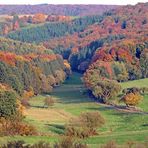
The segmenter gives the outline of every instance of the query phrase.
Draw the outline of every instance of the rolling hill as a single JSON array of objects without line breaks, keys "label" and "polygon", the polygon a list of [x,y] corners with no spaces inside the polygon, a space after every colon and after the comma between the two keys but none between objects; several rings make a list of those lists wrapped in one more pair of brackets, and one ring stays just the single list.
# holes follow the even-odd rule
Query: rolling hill
[{"label": "rolling hill", "polygon": [[119,7],[120,6],[112,5],[54,5],[46,4],[43,4],[39,5],[0,5],[0,14],[9,14],[11,15],[12,13],[21,14],[33,14],[37,13],[54,14],[59,15],[76,16],[85,16],[95,14],[101,14],[106,11],[112,9]]}]

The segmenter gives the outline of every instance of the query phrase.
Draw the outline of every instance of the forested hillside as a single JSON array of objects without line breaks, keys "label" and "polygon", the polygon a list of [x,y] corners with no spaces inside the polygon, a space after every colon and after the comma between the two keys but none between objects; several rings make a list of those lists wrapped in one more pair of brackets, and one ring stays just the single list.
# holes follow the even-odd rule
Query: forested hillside
[{"label": "forested hillside", "polygon": [[98,147],[105,148],[129,147],[138,148],[147,148],[148,118],[148,110],[147,106],[148,100],[148,89],[147,85],[148,79],[148,3],[139,3],[136,5],[119,6],[87,5],[9,5],[0,5],[0,147],[5,148],[13,147],[42,148],[54,147],[61,148],[94,148]]},{"label": "forested hillside", "polygon": [[71,21],[65,22],[58,22],[50,23],[40,24],[42,25],[27,28],[23,28],[9,33],[7,36],[8,37],[12,39],[17,40],[28,42],[34,42],[38,43],[41,42],[58,37],[65,36],[63,35],[69,34],[73,34],[76,32],[83,32],[85,28],[97,22],[101,22],[102,21],[104,16],[107,15],[108,15],[108,13],[102,16],[97,15],[93,16],[87,16],[80,18],[75,19]]},{"label": "forested hillside", "polygon": [[[71,35],[66,35],[62,37],[49,40],[49,41],[44,42],[44,46],[53,49],[57,53],[62,54],[64,58],[67,58],[71,64],[72,68],[77,70],[84,71],[88,68],[89,64],[98,60],[108,62],[115,61],[132,63],[132,65],[128,69],[136,69],[140,70],[139,66],[133,63],[138,63],[141,56],[146,56],[147,51],[148,31],[148,13],[147,15],[148,4],[147,3],[143,4],[139,4],[135,6],[125,6],[111,12],[106,16],[102,18],[101,22],[97,22],[87,27],[81,32],[76,32]],[[136,79],[137,76],[133,76],[129,79]],[[137,78],[140,78],[141,72],[139,72],[139,76]],[[143,57],[146,59],[148,57]],[[137,71],[134,70],[133,73]],[[145,73],[146,78],[147,73]]]},{"label": "forested hillside", "polygon": [[[103,46],[96,49],[95,53],[94,53],[88,68],[85,73],[83,79],[86,86],[90,91],[96,98],[101,100],[106,103],[110,101],[111,99],[115,99],[121,90],[120,82],[131,80],[135,80],[148,77],[148,69],[147,71],[148,63],[148,22],[147,24],[148,17],[148,13],[147,11],[148,7],[148,3],[144,4],[139,4],[135,6],[129,6],[123,7],[114,11],[114,15],[110,16],[103,20],[102,25],[102,31],[103,31],[102,35],[108,36],[109,35],[122,34],[125,38],[113,40],[108,43],[105,42]],[[134,106],[138,104],[141,99],[140,90],[136,88],[130,88],[126,91],[123,91],[124,95],[121,100],[128,105],[132,105]]]},{"label": "forested hillside", "polygon": [[38,94],[42,92],[46,93],[47,92],[51,92],[52,88],[56,85],[64,81],[66,77],[66,73],[65,72],[66,68],[63,61],[62,57],[60,55],[56,55],[49,49],[44,48],[46,47],[41,46],[37,46],[33,44],[29,44],[11,40],[10,39],[0,38],[0,75],[1,75],[0,79],[0,83],[2,83],[8,85],[14,89],[21,96],[26,93],[32,91],[33,94]]},{"label": "forested hillside", "polygon": [[119,7],[120,6],[112,5],[54,5],[46,4],[42,4],[40,5],[0,5],[0,14],[11,14],[15,13],[16,14],[34,14],[38,13],[53,14],[59,15],[76,16],[83,16],[97,14],[101,14],[106,11],[112,9]]},{"label": "forested hillside", "polygon": [[[143,55],[146,51],[147,46],[148,22],[147,24],[148,16],[147,11],[148,3],[140,4],[133,6],[124,6],[111,11],[107,12],[102,15],[88,16],[80,18],[75,19],[67,22],[46,23],[42,25],[29,28],[25,28],[9,33],[7,37],[17,40],[32,42],[43,43],[44,47],[52,49],[56,53],[60,54],[66,59],[68,59],[71,64],[72,69],[79,70],[83,72],[87,69],[90,63],[94,63],[98,60],[105,62],[109,62],[114,61],[122,63],[126,66],[127,73],[132,73],[130,69],[135,69],[133,73],[126,79],[135,79],[143,77],[147,77],[147,73],[143,75],[141,71],[142,68],[144,72],[144,67],[140,68],[140,55]],[[131,63],[127,68],[126,64],[127,61]]]},{"label": "forested hillside", "polygon": [[[102,15],[95,15],[82,17],[72,20],[61,22],[47,23],[36,26],[23,28],[9,33],[8,32],[7,37],[17,40],[29,42],[34,42],[43,44],[47,48],[52,49],[54,52],[62,55],[64,59],[67,59],[70,63],[73,70],[78,70],[84,72],[88,68],[90,64],[100,69],[103,76],[120,81],[131,80],[136,79],[143,78],[148,76],[146,69],[147,65],[147,55],[148,29],[148,16],[147,11],[148,7],[148,3],[141,3],[134,6],[124,6],[111,11],[106,12]],[[124,76],[121,76],[120,72],[124,70]],[[121,78],[117,78],[118,76],[119,74]],[[92,70],[93,66],[90,66]],[[116,72],[113,70],[115,68]]]}]

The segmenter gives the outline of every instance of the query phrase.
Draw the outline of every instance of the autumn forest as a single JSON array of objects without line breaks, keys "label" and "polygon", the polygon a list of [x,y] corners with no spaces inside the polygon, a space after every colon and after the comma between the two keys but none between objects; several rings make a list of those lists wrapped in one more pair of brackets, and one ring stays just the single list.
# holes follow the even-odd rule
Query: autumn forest
[{"label": "autumn forest", "polygon": [[122,6],[116,5],[51,5],[47,4],[37,5],[0,5],[0,147],[5,148],[147,148],[148,144],[148,51],[148,3],[137,3],[139,4]]}]

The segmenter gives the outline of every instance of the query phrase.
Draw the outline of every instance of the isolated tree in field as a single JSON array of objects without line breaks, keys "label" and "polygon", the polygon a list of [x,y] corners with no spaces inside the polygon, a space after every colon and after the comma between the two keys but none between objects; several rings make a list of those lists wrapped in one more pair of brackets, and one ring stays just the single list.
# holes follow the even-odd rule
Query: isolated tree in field
[{"label": "isolated tree in field", "polygon": [[96,131],[97,128],[101,127],[105,124],[105,120],[100,113],[96,111],[97,112],[90,112],[82,113],[80,116],[80,121],[82,125],[83,126],[84,126],[93,131]]}]

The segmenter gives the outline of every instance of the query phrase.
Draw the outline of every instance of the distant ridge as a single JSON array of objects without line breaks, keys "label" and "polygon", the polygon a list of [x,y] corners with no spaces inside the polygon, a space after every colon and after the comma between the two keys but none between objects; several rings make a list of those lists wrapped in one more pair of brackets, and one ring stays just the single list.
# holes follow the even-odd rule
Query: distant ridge
[{"label": "distant ridge", "polygon": [[12,13],[21,14],[33,14],[41,12],[39,13],[52,14],[63,15],[80,16],[90,15],[97,14],[101,14],[106,11],[120,7],[117,5],[62,5],[44,4],[39,4],[37,5],[0,5],[0,14],[14,14]]}]

